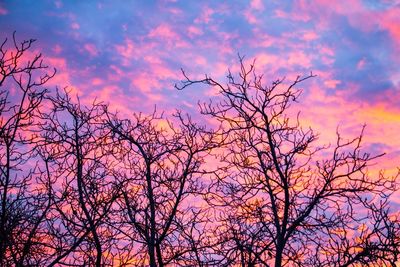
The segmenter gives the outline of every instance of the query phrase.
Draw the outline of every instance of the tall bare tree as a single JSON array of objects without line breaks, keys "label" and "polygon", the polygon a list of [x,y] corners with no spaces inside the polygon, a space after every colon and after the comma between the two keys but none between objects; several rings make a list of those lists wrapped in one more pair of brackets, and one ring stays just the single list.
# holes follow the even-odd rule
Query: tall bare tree
[{"label": "tall bare tree", "polygon": [[[301,95],[297,85],[314,76],[297,77],[292,83],[279,78],[270,85],[265,85],[262,75],[257,75],[253,64],[247,68],[240,57],[240,70],[238,78],[229,72],[226,85],[208,76],[201,80],[192,80],[183,72],[185,79],[178,89],[201,83],[218,88],[223,101],[201,105],[201,112],[218,120],[224,129],[220,134],[226,138],[225,151],[220,156],[225,165],[221,168],[208,199],[209,203],[219,211],[220,226],[215,229],[215,234],[219,239],[221,245],[214,248],[225,258],[225,265],[256,266],[355,266],[359,264],[394,265],[399,251],[399,219],[390,214],[386,203],[378,206],[377,202],[387,203],[387,198],[398,185],[396,178],[384,177],[382,173],[377,177],[369,175],[368,168],[379,155],[372,155],[362,150],[361,143],[363,132],[352,140],[345,140],[338,132],[336,144],[330,147],[316,147],[318,136],[310,129],[302,129],[298,117],[291,115],[289,107]],[[330,157],[320,157],[330,153]]]},{"label": "tall bare tree", "polygon": [[38,163],[33,149],[35,145],[35,127],[37,123],[35,116],[47,91],[42,86],[55,75],[55,71],[49,71],[47,66],[43,64],[41,54],[31,56],[28,52],[35,40],[29,40],[18,43],[14,34],[10,43],[6,38],[0,47],[0,266],[14,266],[37,265],[41,263],[40,255],[44,254],[45,247],[40,240],[46,230],[42,228],[48,208],[47,194],[40,188],[42,174],[37,167]]},{"label": "tall bare tree", "polygon": [[104,116],[104,105],[97,103],[90,105],[83,105],[77,100],[73,101],[68,92],[57,92],[56,96],[48,98],[51,105],[50,111],[41,114],[42,121],[41,126],[42,150],[49,160],[49,167],[52,175],[58,182],[51,188],[54,205],[49,225],[52,233],[54,257],[47,265],[52,266],[59,264],[78,264],[94,266],[103,266],[111,263],[108,256],[111,252],[113,232],[106,226],[115,201],[118,197],[120,189],[114,179],[113,172],[114,162],[109,152],[109,134],[103,122]]},{"label": "tall bare tree", "polygon": [[197,261],[194,249],[193,238],[186,238],[193,235],[188,234],[195,224],[199,224],[201,207],[193,205],[203,191],[202,170],[202,165],[210,150],[217,145],[212,134],[192,122],[189,117],[185,117],[178,112],[175,117],[177,125],[155,114],[148,116],[136,113],[132,119],[121,120],[111,114],[108,123],[118,150],[114,153],[122,164],[120,175],[121,183],[125,184],[122,191],[123,197],[119,204],[121,208],[121,218],[118,227],[125,232],[131,242],[131,249],[136,251],[137,265],[162,266],[172,264],[186,263],[192,266]]}]

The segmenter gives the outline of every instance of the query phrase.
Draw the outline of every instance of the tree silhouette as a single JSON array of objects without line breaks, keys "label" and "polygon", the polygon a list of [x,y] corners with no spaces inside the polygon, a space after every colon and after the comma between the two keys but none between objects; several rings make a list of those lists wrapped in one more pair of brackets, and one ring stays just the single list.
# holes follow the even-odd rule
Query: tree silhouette
[{"label": "tree silhouette", "polygon": [[289,108],[300,96],[299,85],[314,76],[297,77],[292,83],[280,78],[267,86],[253,65],[246,67],[241,57],[239,77],[229,72],[227,84],[223,84],[208,76],[201,80],[192,80],[183,72],[185,80],[176,88],[183,89],[199,83],[218,88],[220,93],[217,99],[200,105],[200,113],[220,123],[216,130],[201,126],[179,111],[167,119],[164,115],[135,113],[126,119],[110,111],[107,104],[95,102],[86,105],[70,94],[67,89],[49,92],[42,87],[55,75],[42,62],[42,57],[28,52],[35,40],[28,40],[18,44],[14,35],[11,43],[5,40],[0,47],[0,266],[277,266],[396,266],[400,251],[400,215],[390,203],[390,196],[398,187],[397,175],[389,177],[381,173],[373,175],[369,168],[381,154],[373,155],[362,149],[363,128],[356,138],[346,139],[337,131],[337,141],[331,146],[318,146],[318,136],[310,129],[301,127],[300,118]]},{"label": "tree silhouette", "polygon": [[[42,86],[55,75],[55,70],[50,73],[42,61],[42,57],[39,53],[30,58],[27,52],[31,47],[35,40],[29,40],[18,43],[14,33],[11,44],[6,38],[0,47],[0,171],[0,266],[16,266],[37,265],[41,263],[41,257],[44,247],[40,240],[47,231],[43,229],[48,208],[47,194],[41,188],[43,174],[39,169],[34,149],[35,143],[34,130],[37,123],[35,117],[46,93]],[[31,186],[34,182],[38,184],[36,188]]]},{"label": "tree silhouette", "polygon": [[[229,72],[226,85],[219,82],[208,76],[201,80],[192,80],[183,72],[185,79],[177,88],[181,89],[200,83],[218,88],[223,100],[217,103],[211,102],[200,106],[202,113],[212,117],[221,123],[223,131],[219,132],[226,139],[225,150],[220,156],[225,165],[221,168],[207,201],[220,213],[217,219],[221,224],[214,231],[221,245],[215,248],[225,258],[225,265],[256,266],[351,266],[357,264],[394,265],[398,255],[399,229],[399,219],[389,215],[387,199],[397,186],[396,178],[384,177],[382,173],[377,177],[371,177],[368,173],[368,168],[374,160],[383,155],[372,155],[361,150],[362,131],[355,139],[346,140],[338,132],[336,145],[328,148],[315,146],[318,136],[310,129],[304,129],[300,126],[299,117],[290,117],[289,105],[297,100],[300,93],[297,85],[314,76],[297,77],[292,83],[286,83],[284,79],[275,80],[271,85],[264,85],[263,77],[255,72],[254,63],[246,68],[241,57],[239,78]],[[330,157],[320,158],[321,152],[330,153]]]},{"label": "tree silhouette", "polygon": [[75,264],[79,262],[84,265],[102,266],[106,263],[103,254],[109,253],[112,245],[113,231],[107,225],[114,203],[119,196],[120,189],[113,176],[113,169],[115,163],[108,147],[110,143],[108,130],[103,122],[105,109],[102,104],[94,103],[88,106],[73,102],[67,91],[63,92],[58,91],[55,97],[48,97],[51,105],[50,112],[41,113],[42,122],[40,126],[43,150],[49,159],[48,165],[51,170],[51,174],[57,181],[51,190],[54,204],[52,222],[49,226],[52,231],[54,240],[52,246],[56,257],[50,261],[49,266],[53,266],[61,262]]},{"label": "tree silhouette", "polygon": [[136,264],[140,265],[161,266],[182,262],[193,265],[196,258],[192,253],[193,244],[185,233],[189,232],[195,224],[199,222],[201,207],[191,204],[203,190],[203,184],[201,176],[204,159],[212,148],[216,146],[213,135],[191,121],[190,117],[185,117],[179,112],[174,116],[178,126],[154,113],[149,116],[141,114],[135,114],[132,119],[118,119],[116,115],[109,114],[108,124],[113,134],[113,139],[116,145],[115,155],[122,164],[120,171],[120,181],[123,185],[122,198],[119,203],[121,210],[120,216],[117,220],[118,228],[125,231],[126,236],[130,242],[128,251],[135,251]]}]

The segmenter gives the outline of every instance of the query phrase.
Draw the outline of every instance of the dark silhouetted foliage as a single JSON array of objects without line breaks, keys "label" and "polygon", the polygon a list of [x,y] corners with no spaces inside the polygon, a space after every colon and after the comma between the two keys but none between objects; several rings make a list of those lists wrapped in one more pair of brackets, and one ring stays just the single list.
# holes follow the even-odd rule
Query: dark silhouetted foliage
[{"label": "dark silhouetted foliage", "polygon": [[300,95],[298,85],[314,76],[297,77],[292,83],[280,78],[268,86],[255,71],[254,65],[246,67],[241,57],[238,77],[229,72],[226,84],[207,76],[201,80],[192,80],[183,72],[185,80],[176,88],[181,89],[201,84],[218,88],[220,95],[199,107],[203,116],[215,121],[218,127],[211,129],[194,122],[192,118],[179,111],[169,118],[156,112],[149,114],[135,113],[127,118],[111,111],[107,104],[95,102],[86,105],[66,90],[47,91],[43,86],[55,75],[42,62],[41,55],[32,56],[27,53],[34,41],[30,40],[18,44],[14,36],[11,45],[6,39],[0,50],[0,266],[283,266],[396,266],[400,244],[399,212],[393,211],[388,197],[398,188],[397,176],[372,175],[368,168],[382,155],[373,155],[362,149],[363,128],[359,135],[349,140],[337,133],[336,144],[329,146],[320,146],[317,134],[301,126],[299,115],[292,112],[290,106]]}]

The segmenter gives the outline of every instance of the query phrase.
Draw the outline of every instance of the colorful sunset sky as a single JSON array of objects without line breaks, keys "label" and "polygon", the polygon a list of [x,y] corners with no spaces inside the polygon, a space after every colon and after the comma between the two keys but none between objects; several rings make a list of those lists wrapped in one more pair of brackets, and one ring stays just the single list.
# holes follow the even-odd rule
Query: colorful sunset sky
[{"label": "colorful sunset sky", "polygon": [[[229,68],[234,72],[238,66],[238,54],[245,57],[247,64],[255,58],[257,70],[263,74],[266,82],[285,77],[289,81],[298,75],[308,75],[311,71],[318,76],[301,84],[303,92],[300,103],[291,108],[301,111],[301,121],[305,127],[310,126],[319,133],[321,145],[334,142],[337,128],[346,137],[350,138],[360,132],[362,126],[366,124],[364,150],[373,153],[386,153],[373,168],[386,170],[391,174],[400,164],[400,0],[350,0],[346,1],[322,0],[308,1],[304,0],[284,1],[277,0],[229,1],[180,1],[176,0],[140,1],[0,1],[0,38],[11,37],[14,30],[19,40],[32,38],[37,39],[33,51],[42,53],[47,64],[57,69],[57,75],[47,86],[51,89],[67,87],[84,101],[90,102],[95,98],[106,102],[123,113],[138,112],[151,112],[155,107],[168,113],[178,108],[197,115],[197,100],[206,101],[216,94],[215,89],[197,85],[178,92],[173,86],[183,78],[180,69],[184,69],[190,77],[199,78],[208,73],[223,82]],[[195,115],[197,120],[207,123],[202,116]],[[400,197],[394,197],[395,201],[400,203]]]}]

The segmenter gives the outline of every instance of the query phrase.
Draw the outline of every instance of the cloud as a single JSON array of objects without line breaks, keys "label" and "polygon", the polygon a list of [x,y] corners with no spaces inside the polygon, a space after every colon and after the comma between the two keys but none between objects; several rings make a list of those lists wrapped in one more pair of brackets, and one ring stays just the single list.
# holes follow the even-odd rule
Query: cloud
[{"label": "cloud", "polygon": [[[312,2],[304,0],[286,1],[263,1],[255,0],[244,3],[165,1],[155,3],[150,1],[109,5],[103,4],[92,9],[83,3],[70,4],[67,0],[57,5],[52,2],[41,1],[36,3],[37,8],[19,8],[15,5],[5,2],[0,5],[0,15],[7,15],[0,22],[5,31],[17,30],[17,34],[38,39],[48,65],[57,67],[58,73],[48,86],[71,86],[81,97],[89,99],[97,96],[102,99],[112,101],[114,106],[126,110],[151,110],[155,104],[169,110],[177,106],[189,109],[195,114],[197,100],[205,100],[218,94],[217,88],[194,87],[184,92],[173,91],[172,86],[181,79],[180,68],[184,68],[191,77],[203,78],[205,73],[225,82],[227,69],[237,73],[238,66],[237,54],[244,55],[246,64],[256,59],[256,67],[259,72],[264,73],[265,85],[274,80],[286,76],[287,80],[298,75],[308,74],[311,70],[319,76],[303,86],[303,101],[297,106],[301,111],[304,125],[311,125],[319,132],[323,143],[334,141],[337,124],[349,136],[357,134],[363,124],[367,124],[365,143],[375,144],[368,147],[388,151],[388,157],[398,158],[396,129],[400,129],[398,120],[399,112],[397,108],[400,97],[399,49],[400,45],[400,7],[392,2],[351,0],[347,1],[317,0]],[[198,120],[208,123],[204,117],[197,116]]]},{"label": "cloud", "polygon": [[262,0],[252,0],[250,4],[250,8],[254,10],[261,11],[265,10],[264,9],[264,5]]},{"label": "cloud", "polygon": [[71,23],[70,27],[71,25],[71,29],[75,30],[79,30],[80,29],[80,25],[76,22],[72,22],[74,23]]},{"label": "cloud", "polygon": [[197,24],[203,23],[205,24],[209,24],[212,20],[212,15],[216,12],[213,9],[206,7],[204,8],[203,8],[200,14],[194,21]]},{"label": "cloud", "polygon": [[5,8],[0,4],[0,15],[7,15],[9,13],[7,9]]},{"label": "cloud", "polygon": [[179,39],[178,35],[172,30],[170,25],[164,24],[162,24],[151,30],[148,36],[151,38],[162,38],[165,40],[174,40]]},{"label": "cloud", "polygon": [[90,43],[88,43],[84,45],[84,48],[87,53],[93,57],[97,56],[99,52],[95,45]]}]

